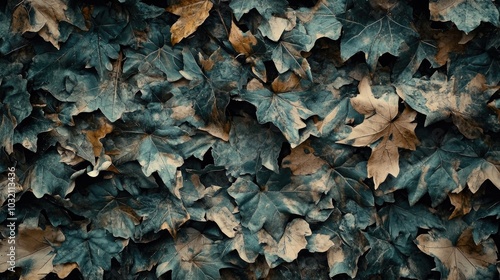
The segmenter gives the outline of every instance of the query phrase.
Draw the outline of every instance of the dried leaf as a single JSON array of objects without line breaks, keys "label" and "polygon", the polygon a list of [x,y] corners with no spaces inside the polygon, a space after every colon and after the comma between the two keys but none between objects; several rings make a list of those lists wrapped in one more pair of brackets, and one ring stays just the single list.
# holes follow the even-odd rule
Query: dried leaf
[{"label": "dried leaf", "polygon": [[173,5],[167,7],[167,11],[176,15],[181,16],[172,26],[170,30],[171,34],[171,41],[172,45],[179,43],[183,39],[194,33],[199,26],[203,24],[203,23],[208,17],[213,4],[210,0],[179,0]]}]

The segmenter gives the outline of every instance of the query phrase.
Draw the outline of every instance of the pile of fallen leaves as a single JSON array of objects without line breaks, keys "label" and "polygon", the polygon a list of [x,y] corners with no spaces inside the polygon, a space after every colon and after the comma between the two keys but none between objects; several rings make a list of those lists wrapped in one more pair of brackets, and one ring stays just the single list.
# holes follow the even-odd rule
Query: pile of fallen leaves
[{"label": "pile of fallen leaves", "polygon": [[[297,279],[498,279],[498,257],[500,205],[500,95],[500,4],[490,0],[272,0],[111,0],[9,0],[0,2],[0,171],[1,234],[0,269],[2,277],[29,279]],[[15,217],[17,221],[15,273],[7,271],[8,235],[8,183],[16,183]],[[6,175],[14,167],[16,177]]]}]

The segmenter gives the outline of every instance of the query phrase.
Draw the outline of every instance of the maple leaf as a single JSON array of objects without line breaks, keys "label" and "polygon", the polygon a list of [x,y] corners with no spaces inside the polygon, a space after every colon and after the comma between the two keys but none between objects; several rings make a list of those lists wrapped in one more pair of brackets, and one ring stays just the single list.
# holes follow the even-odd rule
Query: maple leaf
[{"label": "maple leaf", "polygon": [[241,93],[241,97],[245,100],[253,104],[257,109],[257,120],[261,123],[271,122],[278,127],[289,142],[294,146],[298,145],[300,141],[298,130],[307,126],[302,120],[307,118],[313,115],[313,112],[309,110],[301,100],[299,95],[295,92],[279,93],[275,93],[267,89],[258,80],[254,80],[248,83],[252,85],[252,89],[249,89]]},{"label": "maple leaf", "polygon": [[273,171],[278,172],[278,164],[277,159],[281,149],[281,145],[285,140],[281,134],[271,129],[263,130],[261,125],[257,124],[254,119],[235,117],[233,120],[228,142],[218,142],[213,146],[212,153],[215,165],[225,166],[228,173],[235,177],[246,174],[254,174],[260,169],[261,165]]},{"label": "maple leaf", "polygon": [[449,217],[450,220],[454,218],[459,217],[466,215],[472,210],[471,199],[471,193],[466,190],[463,191],[459,193],[448,193],[448,196],[450,200],[450,202],[455,208],[451,215]]},{"label": "maple leaf", "polygon": [[74,229],[67,229],[63,230],[65,239],[61,246],[55,247],[56,255],[53,260],[53,264],[73,263],[76,262],[84,277],[88,279],[102,279],[105,270],[111,269],[111,259],[119,254],[127,244],[128,240],[115,239],[110,233],[103,229],[97,229],[89,231],[85,229],[86,224],[82,224],[82,228]]},{"label": "maple leaf", "polygon": [[456,242],[454,242],[438,232],[433,231],[429,234],[425,234],[419,235],[416,239],[416,244],[421,251],[435,258],[437,268],[445,279],[473,279],[479,277],[484,277],[488,278],[492,274],[488,269],[489,266],[493,266],[496,262],[497,256],[496,257],[497,250],[494,241],[490,238],[476,245],[472,238],[472,228],[465,229]]},{"label": "maple leaf", "polygon": [[417,124],[411,122],[416,118],[416,113],[407,107],[398,117],[398,103],[399,99],[396,95],[387,94],[377,100],[373,95],[367,78],[363,78],[359,85],[360,94],[351,101],[354,108],[359,112],[368,115],[362,123],[354,128],[347,138],[336,143],[348,144],[358,147],[371,146],[372,152],[367,166],[368,174],[368,178],[374,177],[375,189],[386,179],[389,174],[397,177],[399,173],[399,157],[398,148],[402,148],[414,150],[419,142],[414,132],[414,130]]},{"label": "maple leaf", "polygon": [[487,110],[486,104],[496,89],[488,87],[486,84],[485,76],[479,73],[464,85],[460,87],[455,75],[448,79],[445,74],[435,72],[429,80],[423,79],[412,79],[396,84],[397,93],[407,104],[415,110],[427,116],[425,123],[426,126],[451,116],[454,123],[463,135],[469,138],[477,138],[484,132],[481,124],[478,119],[486,119],[494,117]]},{"label": "maple leaf", "polygon": [[171,270],[173,279],[220,279],[219,272],[221,268],[229,267],[230,265],[221,260],[218,248],[218,244],[211,240],[202,233],[193,228],[181,229],[175,240],[167,239],[167,243],[163,246],[164,248],[163,253],[158,262],[156,273],[157,277]]},{"label": "maple leaf", "polygon": [[74,24],[80,28],[85,30],[85,27],[81,13],[75,13],[71,7],[67,0],[25,0],[14,10],[13,15],[12,29],[16,32],[36,32],[46,41],[50,43],[59,50],[59,42],[65,40],[64,37],[59,28],[59,23],[62,21]]},{"label": "maple leaf", "polygon": [[287,262],[291,262],[297,259],[299,251],[307,247],[307,241],[306,236],[310,236],[312,233],[307,222],[302,219],[293,219],[287,226],[281,238],[276,243],[275,239],[263,230],[259,231],[259,242],[264,244],[264,252],[268,265],[272,268],[276,267],[283,260]]},{"label": "maple leaf", "polygon": [[429,7],[431,20],[444,21],[452,21],[458,28],[466,33],[469,33],[480,25],[481,21],[485,22],[489,22],[497,26],[500,26],[500,21],[499,19],[500,15],[498,9],[492,1],[486,0],[434,0],[429,2]]},{"label": "maple leaf", "polygon": [[139,225],[140,217],[132,208],[135,204],[135,200],[120,193],[118,189],[108,180],[101,183],[89,185],[85,191],[89,191],[84,195],[78,192],[72,193],[71,198],[73,204],[70,209],[75,213],[85,217],[89,217],[93,224],[110,232],[113,236],[127,239],[134,236],[135,227]]},{"label": "maple leaf", "polygon": [[343,13],[346,5],[345,1],[337,1],[333,2],[324,0],[320,0],[311,8],[302,8],[298,10],[297,17],[304,25],[308,35],[311,36],[311,43],[305,48],[308,50],[312,49],[317,39],[325,37],[336,40],[340,37],[341,33],[342,24],[336,19],[336,15]]},{"label": "maple leaf", "polygon": [[347,60],[359,51],[363,51],[368,64],[373,70],[376,67],[379,57],[386,53],[398,56],[405,45],[414,39],[418,34],[410,27],[411,13],[412,9],[401,2],[399,2],[386,12],[380,13],[374,13],[369,5],[367,1],[362,4],[356,6],[345,13],[337,16],[337,18],[342,24],[344,33],[341,42],[341,51],[342,59]]},{"label": "maple leaf", "polygon": [[[25,224],[21,224],[18,229],[17,238],[19,241],[16,247],[16,267],[22,268],[21,276],[20,279],[25,280],[43,279],[50,273],[54,271],[54,268],[52,262],[55,256],[51,245],[59,246],[64,240],[64,236],[60,230],[51,226],[47,226],[45,229],[37,228],[28,228]],[[9,259],[6,255],[9,251],[10,246],[5,239],[4,241],[0,243],[0,256]],[[8,267],[8,262],[5,262],[0,265],[0,271],[6,271]]]},{"label": "maple leaf", "polygon": [[206,0],[178,0],[174,4],[167,7],[167,11],[181,17],[171,26],[170,32],[172,33],[171,38],[172,45],[179,43],[183,39],[194,33],[199,26],[206,20],[213,5],[212,1]]}]

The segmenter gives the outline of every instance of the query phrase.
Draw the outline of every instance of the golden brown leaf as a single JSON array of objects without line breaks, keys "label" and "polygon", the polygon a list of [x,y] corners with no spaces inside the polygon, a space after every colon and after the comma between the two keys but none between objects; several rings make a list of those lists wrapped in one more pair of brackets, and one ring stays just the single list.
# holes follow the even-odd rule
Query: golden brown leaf
[{"label": "golden brown leaf", "polygon": [[247,57],[253,53],[253,47],[257,45],[257,41],[253,34],[249,31],[243,33],[233,21],[231,27],[229,36],[229,40],[233,47],[239,54],[243,54]]},{"label": "golden brown leaf", "polygon": [[449,270],[448,279],[478,279],[478,270],[489,266],[496,263],[497,256],[496,251],[496,247],[492,239],[489,238],[477,245],[473,242],[472,229],[468,228],[463,232],[455,245],[448,239],[428,234],[419,235],[416,240],[418,248],[423,252],[440,260],[443,265]]},{"label": "golden brown leaf", "polygon": [[314,155],[314,149],[309,145],[309,141],[307,141],[292,149],[291,154],[285,157],[282,164],[283,168],[290,168],[294,175],[307,175],[316,173],[323,165],[327,164],[324,160]]},{"label": "golden brown leaf", "polygon": [[387,177],[390,174],[396,177],[399,173],[399,157],[398,148],[402,148],[414,150],[419,142],[414,132],[417,123],[413,123],[417,113],[408,107],[398,116],[398,105],[399,99],[397,95],[393,94],[386,94],[377,99],[373,95],[367,78],[363,78],[359,86],[360,94],[351,100],[351,103],[357,111],[365,115],[365,121],[354,128],[347,138],[337,142],[358,147],[370,146],[372,149],[372,153],[368,162],[368,178],[373,177],[376,189]]},{"label": "golden brown leaf", "polygon": [[100,139],[102,139],[108,134],[112,132],[113,128],[112,124],[105,118],[99,118],[97,122],[98,122],[98,128],[94,130],[84,130],[83,133],[85,133],[88,141],[90,142],[93,147],[93,151],[95,156],[99,156],[101,154],[103,146],[101,142],[100,143]]},{"label": "golden brown leaf", "polygon": [[[37,279],[43,279],[45,276],[53,271],[52,259],[56,256],[52,251],[52,247],[50,243],[58,245],[64,240],[64,236],[60,230],[50,226],[46,226],[45,231],[40,228],[31,229],[20,224],[15,247],[16,247],[16,266],[23,268],[23,274],[20,279],[32,280]],[[4,239],[0,245],[0,255],[3,260],[9,260],[6,255],[11,244],[8,244],[7,239]],[[0,267],[0,271],[5,271],[8,265],[6,261],[3,261]]]},{"label": "golden brown leaf", "polygon": [[195,32],[198,27],[208,18],[210,11],[213,5],[212,1],[206,0],[180,0],[175,4],[167,7],[167,11],[181,17],[172,25],[171,30],[171,41],[172,45],[179,43],[183,39]]},{"label": "golden brown leaf", "polygon": [[472,193],[467,190],[465,190],[459,193],[448,193],[449,198],[451,203],[455,208],[451,215],[450,214],[449,220],[450,220],[456,217],[460,217],[465,215],[469,213],[470,212],[472,208],[471,201],[471,197]]}]

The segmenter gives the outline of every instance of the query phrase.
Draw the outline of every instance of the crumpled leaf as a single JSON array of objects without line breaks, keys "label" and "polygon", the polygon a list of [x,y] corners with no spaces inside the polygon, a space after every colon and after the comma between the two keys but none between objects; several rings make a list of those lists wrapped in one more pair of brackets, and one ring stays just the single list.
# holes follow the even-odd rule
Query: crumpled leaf
[{"label": "crumpled leaf", "polygon": [[500,15],[498,9],[494,3],[494,2],[487,0],[434,0],[429,2],[429,7],[431,20],[440,21],[452,21],[458,28],[466,33],[470,32],[479,26],[481,22],[489,22],[496,26],[500,26]]},{"label": "crumpled leaf", "polygon": [[199,26],[206,20],[213,5],[212,1],[206,0],[177,0],[175,4],[167,6],[167,11],[181,17],[172,25],[171,30],[171,40],[173,46],[178,43],[183,39],[194,33]]},{"label": "crumpled leaf", "polygon": [[[20,279],[27,280],[43,279],[50,273],[54,271],[54,268],[52,262],[55,256],[51,245],[59,246],[64,240],[64,236],[60,230],[51,226],[47,226],[45,229],[37,228],[32,229],[27,227],[23,224],[21,224],[18,229],[15,246],[16,250],[16,267],[20,267],[22,269]],[[9,251],[9,247],[15,245],[7,243],[7,239],[4,239],[2,243],[0,243],[0,256],[6,260],[10,259],[6,255]],[[8,262],[6,261],[0,265],[0,271],[6,271],[8,267]]]},{"label": "crumpled leaf", "polygon": [[367,1],[363,3],[355,6],[344,14],[338,15],[337,18],[342,24],[343,28],[343,37],[341,41],[341,53],[342,59],[347,60],[355,54],[361,51],[365,53],[365,57],[369,66],[373,71],[376,67],[379,57],[386,53],[389,53],[395,56],[399,56],[402,49],[418,35],[411,27],[410,23],[412,18],[411,8],[407,6],[402,2],[399,2],[386,12],[373,12]]},{"label": "crumpled leaf", "polygon": [[469,138],[476,138],[480,136],[483,131],[481,119],[487,119],[491,114],[486,110],[488,101],[496,89],[489,89],[483,74],[478,74],[460,89],[457,84],[457,77],[453,76],[448,79],[445,74],[436,71],[429,80],[415,78],[396,85],[397,93],[410,107],[419,112],[426,115],[425,126],[447,118],[451,116],[454,123],[459,129],[462,134]]},{"label": "crumpled leaf", "polygon": [[431,233],[419,235],[416,240],[416,244],[420,250],[430,256],[434,257],[437,268],[441,273],[444,279],[473,279],[479,277],[492,277],[492,272],[487,269],[496,263],[497,255],[497,249],[493,240],[490,238],[476,245],[472,238],[472,228],[466,228],[455,243],[441,233],[433,231]]},{"label": "crumpled leaf", "polygon": [[399,115],[398,108],[398,103],[399,99],[396,95],[389,93],[378,99],[374,97],[367,78],[364,78],[359,85],[360,94],[351,100],[353,107],[359,112],[365,114],[365,119],[363,123],[355,127],[346,139],[337,142],[337,143],[348,144],[358,147],[369,146],[372,148],[372,153],[368,162],[367,168],[368,172],[368,178],[373,177],[375,185],[375,190],[386,178],[390,174],[397,178],[399,172],[399,155],[398,148],[402,148],[414,150],[419,143],[414,131],[417,124],[413,122],[416,116],[416,112],[407,108]]},{"label": "crumpled leaf", "polygon": [[278,242],[264,230],[259,231],[259,239],[260,243],[265,243],[264,248],[264,253],[268,264],[272,269],[282,262],[281,261],[291,262],[297,259],[299,251],[307,247],[307,241],[306,236],[310,236],[312,233],[307,222],[302,219],[293,219],[287,226],[281,238]]},{"label": "crumpled leaf", "polygon": [[229,174],[235,177],[246,174],[254,174],[263,166],[273,171],[278,172],[278,164],[277,159],[281,149],[282,144],[285,140],[281,135],[269,127],[266,131],[262,126],[257,124],[253,119],[236,117],[233,120],[229,137],[229,142],[218,142],[213,146],[212,153],[216,165],[224,166]]},{"label": "crumpled leaf", "polygon": [[172,271],[172,279],[220,279],[219,270],[230,265],[221,260],[217,244],[208,238],[202,233],[193,228],[187,228],[181,230],[175,240],[168,239],[158,263],[156,270],[156,276],[158,277],[169,271]]},{"label": "crumpled leaf", "polygon": [[448,196],[450,200],[450,202],[454,207],[454,209],[452,213],[449,217],[450,220],[457,217],[461,217],[468,214],[472,209],[471,201],[472,197],[471,198],[471,193],[465,190],[459,193],[448,193]]},{"label": "crumpled leaf", "polygon": [[62,230],[66,239],[60,246],[55,247],[56,255],[52,262],[56,264],[71,263],[76,262],[85,279],[102,279],[105,270],[111,269],[111,259],[119,254],[127,244],[128,240],[115,239],[110,233],[103,229],[97,229],[88,231],[84,228]]}]

